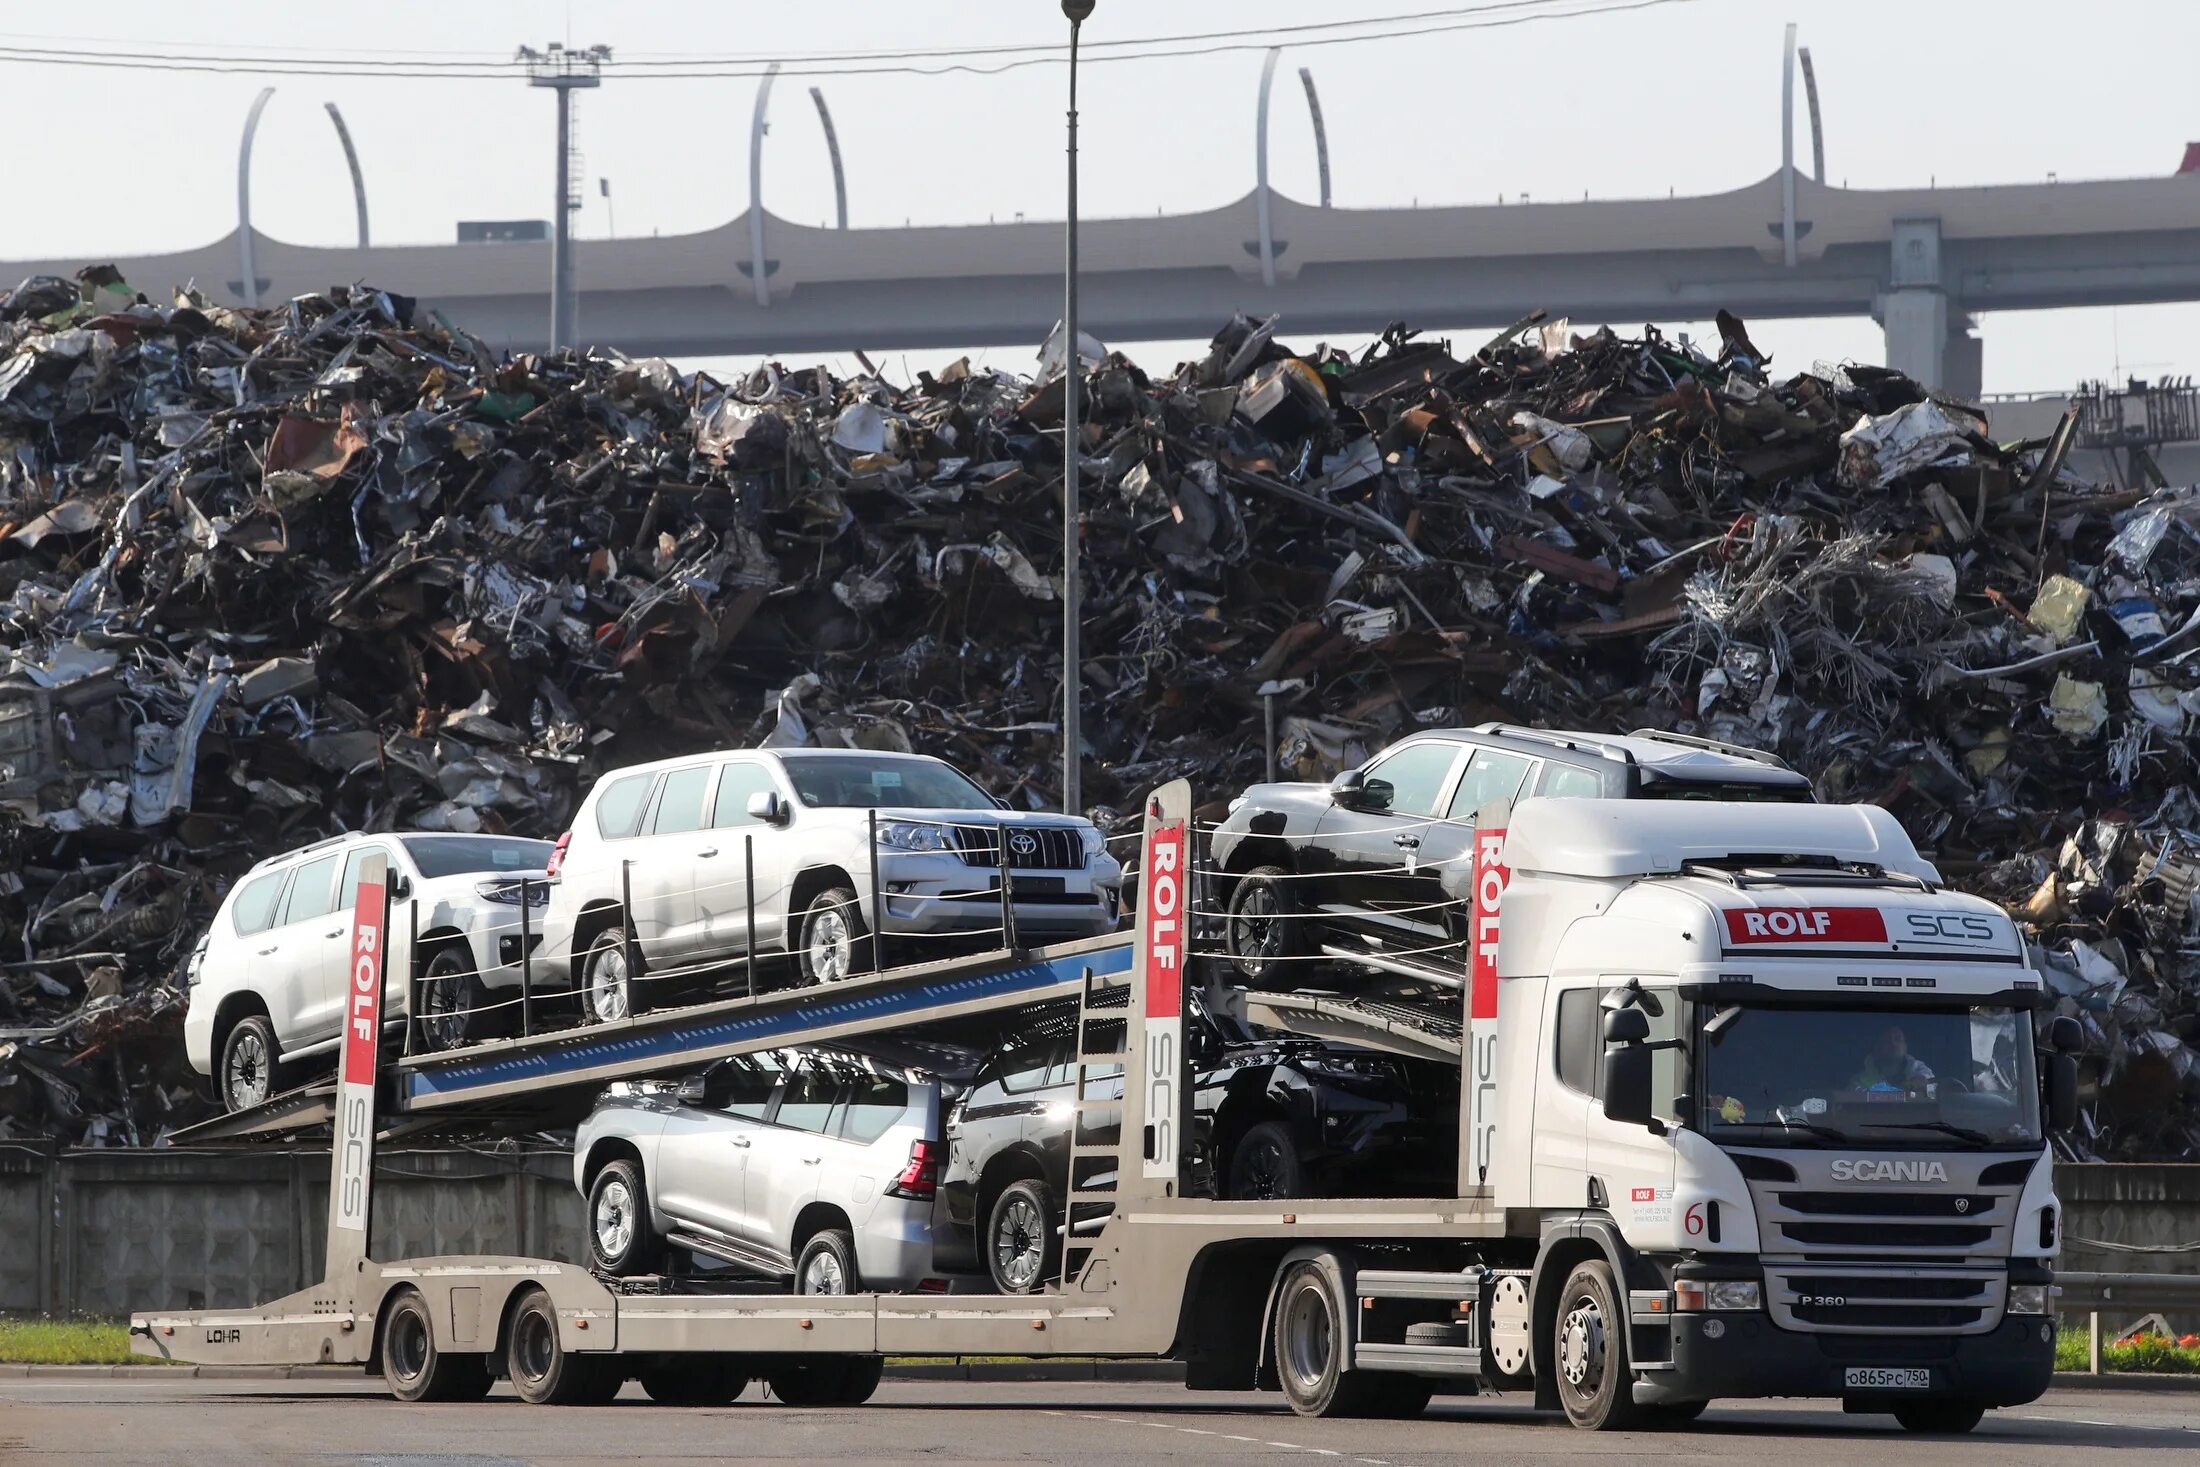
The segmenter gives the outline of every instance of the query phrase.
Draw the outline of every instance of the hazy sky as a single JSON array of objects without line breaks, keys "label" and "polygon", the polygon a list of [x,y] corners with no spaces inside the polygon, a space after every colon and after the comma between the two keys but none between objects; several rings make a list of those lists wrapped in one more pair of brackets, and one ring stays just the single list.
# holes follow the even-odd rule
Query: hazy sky
[{"label": "hazy sky", "polygon": [[[1685,0],[1629,14],[1285,51],[1270,144],[1275,185],[1300,199],[1317,196],[1311,133],[1295,70],[1310,65],[1322,94],[1339,206],[1712,192],[1754,181],[1777,168],[1782,25],[1797,21],[1823,84],[1829,180],[1874,186],[2169,174],[2200,129],[2200,2],[2104,0],[2082,10],[2035,0]],[[0,258],[113,255],[202,244],[234,225],[237,135],[260,86],[279,87],[261,126],[254,169],[254,220],[264,232],[305,243],[346,244],[354,234],[349,184],[322,102],[341,105],[362,155],[377,242],[447,241],[457,218],[544,217],[551,185],[551,97],[513,81],[267,77],[102,70],[0,61],[12,125]],[[83,11],[18,3],[0,9],[0,46],[59,36],[86,48],[154,52],[180,48],[497,60],[523,42],[608,43],[616,53],[601,91],[580,94],[578,132],[588,178],[580,233],[673,232],[717,225],[745,208],[752,80],[652,80],[617,67],[616,55],[756,55],[988,45],[1064,34],[1054,0],[736,4],[381,0],[371,5],[113,0]],[[1060,216],[1062,68],[1050,64],[994,75],[781,78],[775,87],[763,191],[776,214],[824,223],[833,205],[826,153],[807,87],[825,89],[845,154],[854,226]],[[1251,189],[1258,51],[1088,66],[1082,73],[1086,217],[1211,208]],[[1988,315],[1982,321],[1988,391],[2058,389],[2082,377],[2200,371],[2200,306]],[[1087,39],[1120,39],[1337,19],[1335,0],[1100,0]],[[1859,320],[1770,323],[1753,332],[1785,369],[1882,351],[1877,327]],[[1436,10],[1443,0],[1362,0],[1372,15]]]}]

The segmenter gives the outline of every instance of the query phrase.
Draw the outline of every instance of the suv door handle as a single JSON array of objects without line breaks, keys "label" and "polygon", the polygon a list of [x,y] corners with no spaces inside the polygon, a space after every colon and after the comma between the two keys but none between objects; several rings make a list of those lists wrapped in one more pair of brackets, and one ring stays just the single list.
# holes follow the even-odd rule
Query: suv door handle
[{"label": "suv door handle", "polygon": [[344,935],[344,928],[340,928],[325,934],[325,937],[331,939],[338,938]]},{"label": "suv door handle", "polygon": [[1417,835],[1400,835],[1394,838],[1394,845],[1403,848],[1418,848],[1421,842]]},{"label": "suv door handle", "polygon": [[717,846],[697,851],[698,858],[704,858],[715,857],[719,852]]},{"label": "suv door handle", "polygon": [[732,1136],[727,1138],[731,1145],[745,1149],[750,1148],[752,1144],[750,1139],[743,1136]]},{"label": "suv door handle", "polygon": [[802,1164],[809,1165],[820,1165],[823,1157],[810,1157],[802,1159]]},{"label": "suv door handle", "polygon": [[279,944],[263,949],[257,950],[255,955],[265,956],[274,954],[279,948]]}]

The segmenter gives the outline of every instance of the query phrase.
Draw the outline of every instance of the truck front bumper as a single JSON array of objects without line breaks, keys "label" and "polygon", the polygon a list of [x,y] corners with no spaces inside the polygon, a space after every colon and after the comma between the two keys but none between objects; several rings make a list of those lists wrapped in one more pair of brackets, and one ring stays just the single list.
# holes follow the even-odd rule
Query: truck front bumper
[{"label": "truck front bumper", "polygon": [[[1858,1335],[1803,1333],[1776,1328],[1762,1312],[1724,1312],[1674,1315],[1672,1368],[1643,1372],[1633,1390],[1637,1403],[1773,1396],[1839,1398],[1865,1409],[1889,1409],[1903,1400],[1958,1397],[1992,1407],[2019,1405],[2036,1399],[2049,1387],[2054,1365],[2054,1324],[2051,1316],[2010,1315],[1990,1331],[1971,1335]],[[1928,1369],[1930,1382],[1925,1389],[1875,1389],[1849,1385],[1847,1371],[1855,1369]],[[1705,1335],[1704,1325],[1714,1320],[1724,1328],[1716,1338]]]}]

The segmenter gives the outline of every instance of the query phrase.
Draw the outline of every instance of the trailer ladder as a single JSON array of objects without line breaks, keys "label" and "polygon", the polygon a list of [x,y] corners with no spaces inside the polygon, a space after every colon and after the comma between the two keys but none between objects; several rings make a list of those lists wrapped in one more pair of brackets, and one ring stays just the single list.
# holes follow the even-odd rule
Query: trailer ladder
[{"label": "trailer ladder", "polygon": [[[1113,1114],[1118,1132],[1123,1124],[1122,1088],[1128,1057],[1131,986],[1127,973],[1101,973],[1088,966],[1081,983],[1075,1038],[1075,1083],[1063,1204],[1062,1288],[1066,1292],[1092,1256],[1098,1232],[1115,1212],[1121,1140],[1097,1138],[1101,1112]],[[1094,1095],[1094,1080],[1114,1079],[1115,1098]]]}]

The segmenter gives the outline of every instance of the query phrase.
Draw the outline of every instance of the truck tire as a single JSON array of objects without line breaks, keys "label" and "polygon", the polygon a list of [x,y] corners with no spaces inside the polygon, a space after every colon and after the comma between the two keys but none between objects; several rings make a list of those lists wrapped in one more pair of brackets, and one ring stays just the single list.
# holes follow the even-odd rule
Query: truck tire
[{"label": "truck tire", "polygon": [[406,1402],[453,1402],[483,1399],[490,1389],[491,1375],[482,1355],[444,1353],[435,1342],[432,1315],[424,1298],[414,1288],[400,1290],[388,1305],[382,1323],[380,1362],[384,1378],[394,1396]]},{"label": "truck tire", "polygon": [[253,1013],[237,1021],[225,1036],[217,1074],[217,1086],[224,1108],[232,1113],[257,1106],[296,1083],[295,1066],[282,1062],[273,1025],[265,1014]]},{"label": "truck tire", "polygon": [[441,945],[432,955],[422,975],[420,994],[422,1008],[419,1036],[423,1048],[430,1051],[451,1049],[505,1035],[507,1009],[497,1006],[475,968],[470,950],[462,942]]},{"label": "truck tire", "polygon": [[1558,1394],[1570,1423],[1589,1430],[1625,1430],[1642,1424],[1642,1413],[1633,1400],[1626,1318],[1610,1266],[1600,1257],[1577,1264],[1566,1279],[1555,1316],[1553,1353]]},{"label": "truck tire", "polygon": [[648,1195],[640,1164],[622,1158],[609,1163],[597,1175],[590,1189],[587,1205],[590,1260],[599,1271],[619,1278],[653,1273],[659,1265],[662,1247],[652,1228]]},{"label": "truck tire", "polygon": [[1390,1414],[1383,1408],[1393,1401],[1403,1406],[1403,1396],[1394,1396],[1397,1378],[1344,1368],[1345,1347],[1349,1339],[1350,1321],[1343,1304],[1336,1298],[1326,1270],[1315,1260],[1304,1260],[1290,1266],[1277,1292],[1273,1309],[1273,1358],[1283,1392],[1294,1413],[1310,1417],[1362,1417]]},{"label": "truck tire", "polygon": [[1227,1167],[1225,1196],[1231,1200],[1268,1200],[1306,1196],[1305,1171],[1295,1139],[1286,1123],[1270,1120],[1249,1128],[1233,1147]]},{"label": "truck tire", "polygon": [[983,1241],[987,1267],[995,1285],[1003,1294],[1024,1295],[1042,1292],[1048,1280],[1059,1274],[1061,1255],[1060,1228],[1061,1210],[1053,1187],[1040,1179],[1023,1179],[1009,1185],[996,1198],[988,1214]]},{"label": "truck tire", "polygon": [[883,1357],[875,1355],[856,1356],[826,1356],[783,1363],[767,1375],[766,1380],[773,1394],[784,1404],[801,1407],[860,1405],[869,1399],[879,1385],[883,1371]]},{"label": "truck tire", "polygon": [[575,1405],[602,1404],[614,1398],[625,1379],[615,1358],[566,1352],[560,1340],[555,1308],[545,1290],[530,1287],[512,1316],[507,1347],[507,1372],[517,1394],[529,1404]]},{"label": "truck tire", "polygon": [[1972,1431],[1984,1417],[1985,1407],[1977,1402],[1958,1399],[1945,1399],[1901,1403],[1891,1407],[1892,1413],[1900,1426],[1908,1432],[1921,1434],[1960,1435]]},{"label": "truck tire", "polygon": [[814,1234],[802,1249],[797,1261],[794,1289],[797,1294],[850,1294],[862,1291],[851,1233],[841,1229],[827,1229]]},{"label": "truck tire", "polygon": [[579,995],[584,1023],[593,1024],[609,1023],[630,1017],[640,1011],[635,1003],[635,975],[629,973],[629,948],[627,932],[623,926],[614,926],[597,935],[584,960]]},{"label": "truck tire", "polygon": [[667,1360],[643,1369],[636,1378],[653,1403],[699,1407],[729,1405],[741,1395],[751,1380],[738,1356],[703,1354]]},{"label": "truck tire", "polygon": [[835,886],[816,895],[802,916],[797,959],[800,980],[806,987],[836,982],[871,969],[871,946],[855,892],[846,887]]},{"label": "truck tire", "polygon": [[1293,873],[1281,866],[1261,865],[1241,875],[1232,887],[1225,918],[1225,945],[1234,965],[1249,982],[1258,983],[1289,976],[1291,960],[1305,953],[1301,922],[1291,890]]}]

